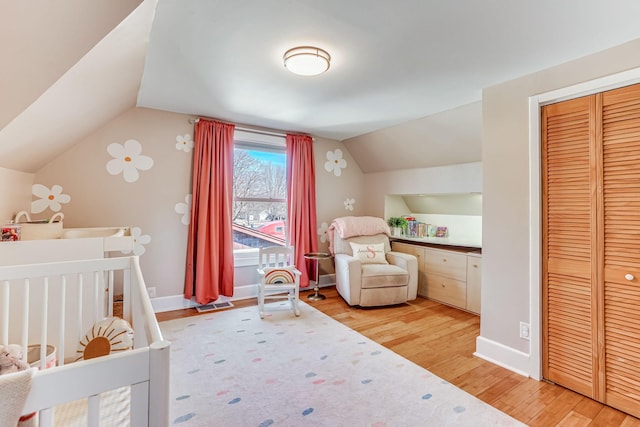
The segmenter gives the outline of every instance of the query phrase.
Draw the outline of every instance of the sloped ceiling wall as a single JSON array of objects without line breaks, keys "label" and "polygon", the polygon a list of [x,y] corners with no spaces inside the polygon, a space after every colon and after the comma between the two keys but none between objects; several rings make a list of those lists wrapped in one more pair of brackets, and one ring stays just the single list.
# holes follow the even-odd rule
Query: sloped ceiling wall
[{"label": "sloped ceiling wall", "polygon": [[[14,90],[15,95],[26,107],[17,108],[11,100],[2,100],[2,106],[17,111],[17,115],[0,128],[0,167],[26,172],[35,172],[92,132],[134,106],[144,66],[145,53],[156,4],[156,0],[145,0],[139,3],[129,1],[129,7],[116,10],[105,6],[94,11],[83,11],[94,24],[81,28],[93,42],[79,46],[63,38],[57,39],[54,34],[60,26],[54,26],[42,32],[41,37],[59,40],[50,49],[65,51],[67,42],[71,43],[73,54],[65,53],[62,59],[54,61],[56,65],[51,72],[46,65],[38,66],[43,72],[35,77],[25,76],[15,77],[21,83],[31,78],[35,79],[34,87],[46,86],[36,97],[32,90]],[[40,63],[42,58],[21,59],[13,72],[19,73],[20,67],[29,69],[29,61]],[[109,17],[108,24],[99,14],[100,10]],[[38,10],[36,15],[39,19],[48,10]],[[29,22],[29,16],[20,16],[23,22]],[[20,9],[17,15],[26,14],[25,9]],[[103,28],[100,32],[92,31],[94,27]],[[65,25],[74,25],[73,21],[65,21]],[[56,80],[47,87],[45,82]],[[81,39],[85,34],[77,34]],[[132,6],[133,11],[127,15]]]},{"label": "sloped ceiling wall", "polygon": [[346,140],[344,144],[357,161],[362,171],[366,173],[440,166],[453,164],[477,162],[482,160],[482,103],[479,101],[453,109]]},{"label": "sloped ceiling wall", "polygon": [[34,101],[140,4],[143,0],[55,0],[31,0],[27,1],[3,1],[0,17],[0,54],[3,58],[0,73],[0,91],[2,98],[0,105],[0,128],[4,127]]}]

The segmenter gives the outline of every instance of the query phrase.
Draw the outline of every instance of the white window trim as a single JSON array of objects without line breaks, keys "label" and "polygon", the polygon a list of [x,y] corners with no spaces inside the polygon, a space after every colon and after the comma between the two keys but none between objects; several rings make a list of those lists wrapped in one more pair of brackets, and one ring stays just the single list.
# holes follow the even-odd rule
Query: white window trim
[{"label": "white window trim", "polygon": [[284,136],[280,136],[272,134],[264,133],[257,131],[254,132],[246,130],[240,130],[236,129],[234,132],[234,142],[241,142],[265,146],[271,146],[281,148],[286,148],[286,140]]},{"label": "white window trim", "polygon": [[259,259],[259,248],[251,248],[249,249],[238,249],[234,250],[234,267],[238,267],[257,266]]},{"label": "white window trim", "polygon": [[[240,142],[250,144],[255,144],[257,147],[262,146],[262,147],[269,146],[276,148],[286,148],[286,140],[285,136],[276,135],[271,133],[263,133],[259,131],[241,130],[237,128],[234,132],[234,142]],[[252,248],[250,249],[234,249],[234,267],[258,266],[258,248]]]}]

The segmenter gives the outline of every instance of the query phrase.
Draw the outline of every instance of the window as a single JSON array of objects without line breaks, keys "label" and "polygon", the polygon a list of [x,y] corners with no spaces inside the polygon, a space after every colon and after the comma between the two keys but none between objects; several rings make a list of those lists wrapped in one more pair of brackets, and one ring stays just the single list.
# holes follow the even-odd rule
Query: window
[{"label": "window", "polygon": [[234,198],[232,216],[233,220],[234,250],[257,248],[266,246],[285,245],[286,241],[286,217],[287,211],[286,194],[287,190],[286,181],[286,155],[284,138],[278,138],[270,142],[264,141],[256,142],[238,138],[237,130],[234,153],[234,179],[233,184]]}]

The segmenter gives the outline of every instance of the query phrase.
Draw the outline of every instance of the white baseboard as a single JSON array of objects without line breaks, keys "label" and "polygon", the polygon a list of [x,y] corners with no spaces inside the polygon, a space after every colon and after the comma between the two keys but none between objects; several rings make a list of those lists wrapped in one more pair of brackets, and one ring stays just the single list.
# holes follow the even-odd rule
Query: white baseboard
[{"label": "white baseboard", "polygon": [[529,355],[497,342],[488,339],[478,335],[476,342],[476,350],[473,355],[524,376],[529,377],[529,370],[530,366]]},{"label": "white baseboard", "polygon": [[[172,296],[150,298],[155,313],[184,309],[198,306],[194,299],[190,300],[185,299],[183,295],[174,295]],[[236,286],[234,289],[234,296],[230,298],[226,297],[221,297],[215,302],[235,301],[253,298],[257,298],[257,284],[248,284],[250,285]],[[335,285],[335,274],[320,275],[320,283],[319,287],[326,287]],[[309,288],[304,288],[304,290],[311,289]]]},{"label": "white baseboard", "polygon": [[151,302],[154,312],[158,313],[163,312],[183,309],[190,308],[197,306],[197,302],[196,304],[195,301],[185,299],[183,295],[175,295],[171,296],[150,298]]}]

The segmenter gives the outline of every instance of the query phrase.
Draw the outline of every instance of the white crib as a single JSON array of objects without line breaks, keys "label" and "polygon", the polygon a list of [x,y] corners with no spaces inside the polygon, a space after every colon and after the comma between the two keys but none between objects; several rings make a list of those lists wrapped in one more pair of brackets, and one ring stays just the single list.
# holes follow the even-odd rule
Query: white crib
[{"label": "white crib", "polygon": [[[54,426],[58,410],[71,402],[85,398],[86,422],[88,426],[98,426],[110,414],[100,413],[101,399],[116,389],[119,396],[128,396],[128,423],[132,426],[167,426],[169,422],[169,371],[170,343],[164,341],[148,295],[137,256],[89,260],[58,262],[0,267],[0,344],[19,344],[25,349],[31,344],[40,344],[40,370],[33,375],[31,390],[24,407],[24,414],[38,412],[40,427]],[[79,340],[94,323],[113,314],[115,286],[122,287],[123,299],[123,317],[133,328],[133,349],[87,360],[73,362]],[[56,346],[57,366],[45,369],[47,344]]]}]

